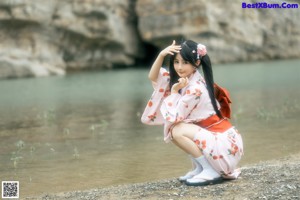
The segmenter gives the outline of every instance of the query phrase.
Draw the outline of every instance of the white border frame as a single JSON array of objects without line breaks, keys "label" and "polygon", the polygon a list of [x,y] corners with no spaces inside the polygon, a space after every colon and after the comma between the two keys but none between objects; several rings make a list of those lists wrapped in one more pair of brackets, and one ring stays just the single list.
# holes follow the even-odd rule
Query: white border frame
[{"label": "white border frame", "polygon": [[[19,188],[20,186],[19,181],[2,181],[2,185],[1,189],[2,187],[1,193],[2,199],[18,199],[19,197]],[[4,183],[17,183],[18,188],[17,189],[17,196],[15,197],[4,197],[3,195]]]}]

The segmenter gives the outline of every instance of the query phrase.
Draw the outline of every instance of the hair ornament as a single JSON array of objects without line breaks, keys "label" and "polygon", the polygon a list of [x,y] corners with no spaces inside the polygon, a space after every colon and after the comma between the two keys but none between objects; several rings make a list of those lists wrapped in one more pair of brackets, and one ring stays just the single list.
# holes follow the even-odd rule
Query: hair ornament
[{"label": "hair ornament", "polygon": [[197,46],[197,59],[199,59],[207,54],[206,46],[202,44],[199,43]]}]

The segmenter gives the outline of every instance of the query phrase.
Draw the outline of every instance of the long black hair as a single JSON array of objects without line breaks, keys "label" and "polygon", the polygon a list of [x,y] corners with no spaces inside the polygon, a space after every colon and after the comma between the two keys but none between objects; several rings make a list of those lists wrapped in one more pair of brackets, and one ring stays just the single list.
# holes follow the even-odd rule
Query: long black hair
[{"label": "long black hair", "polygon": [[[192,64],[195,68],[199,68],[202,64],[202,68],[204,76],[204,77],[211,102],[216,113],[220,118],[222,118],[222,114],[221,113],[218,109],[217,104],[215,97],[214,90],[214,84],[213,73],[210,59],[208,55],[201,56],[197,59],[197,43],[191,40],[188,40],[181,43],[181,47],[180,54],[184,60]],[[178,82],[179,76],[175,70],[174,65],[174,60],[177,54],[173,54],[175,55],[170,56],[169,68],[170,76],[170,82],[169,84],[170,90],[174,84]],[[200,60],[200,65],[197,65],[197,60],[199,60]]]}]

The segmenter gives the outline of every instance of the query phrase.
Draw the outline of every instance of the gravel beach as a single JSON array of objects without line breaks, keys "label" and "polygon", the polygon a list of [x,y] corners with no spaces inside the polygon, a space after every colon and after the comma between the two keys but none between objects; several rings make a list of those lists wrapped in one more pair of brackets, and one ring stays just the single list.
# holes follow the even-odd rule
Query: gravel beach
[{"label": "gravel beach", "polygon": [[143,183],[117,186],[111,187],[94,189],[83,191],[77,191],[54,194],[48,194],[38,197],[24,198],[29,200],[38,199],[48,200],[61,199],[70,199],[74,200],[81,199],[101,199],[105,200],[112,199],[149,199],[153,200],[190,199],[220,199],[225,200],[240,199],[244,200],[251,199],[279,199],[290,200],[300,199],[300,152],[299,154],[293,155],[279,159],[263,162],[253,165],[242,167],[242,175],[236,180],[223,182],[222,184],[213,185],[202,187],[195,187],[187,186],[174,179]]}]

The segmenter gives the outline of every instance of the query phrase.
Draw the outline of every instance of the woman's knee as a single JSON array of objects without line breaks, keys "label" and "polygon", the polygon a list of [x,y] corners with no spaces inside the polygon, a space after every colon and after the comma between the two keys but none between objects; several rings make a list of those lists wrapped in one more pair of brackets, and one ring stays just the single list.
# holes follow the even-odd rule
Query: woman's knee
[{"label": "woman's knee", "polygon": [[183,123],[184,122],[174,125],[174,126],[171,132],[172,132],[172,136],[175,140],[183,136],[187,137],[191,139],[194,139],[194,134],[195,136],[196,132],[200,131],[201,129],[200,127],[193,124]]},{"label": "woman's knee", "polygon": [[172,129],[171,131],[172,137],[172,138],[176,140],[177,139],[183,136],[184,132],[183,125],[183,123],[177,123],[179,124],[175,124]]}]

